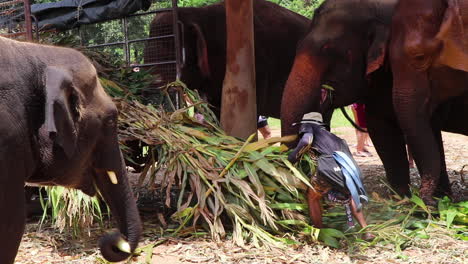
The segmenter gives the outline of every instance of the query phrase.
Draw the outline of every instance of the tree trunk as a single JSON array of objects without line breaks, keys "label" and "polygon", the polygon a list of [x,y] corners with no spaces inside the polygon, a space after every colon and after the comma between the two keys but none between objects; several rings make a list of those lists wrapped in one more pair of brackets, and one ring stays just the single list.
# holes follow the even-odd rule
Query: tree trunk
[{"label": "tree trunk", "polygon": [[227,61],[225,79],[224,78],[221,111],[221,125],[228,135],[239,137],[245,139],[252,134],[256,132],[257,116],[255,76],[255,63],[254,44],[253,21],[253,0],[225,0],[226,13],[227,35]]}]

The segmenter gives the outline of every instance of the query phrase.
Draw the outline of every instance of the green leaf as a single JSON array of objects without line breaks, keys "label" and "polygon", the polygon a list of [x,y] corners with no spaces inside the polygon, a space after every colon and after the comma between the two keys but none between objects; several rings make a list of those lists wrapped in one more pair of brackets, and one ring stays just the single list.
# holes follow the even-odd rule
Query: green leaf
[{"label": "green leaf", "polygon": [[416,238],[417,237],[423,239],[429,239],[430,237],[427,233],[423,231],[418,231],[420,232],[417,232],[414,234]]},{"label": "green leaf", "polygon": [[320,233],[325,235],[339,238],[343,238],[345,237],[343,233],[343,232],[340,231],[336,229],[328,228],[322,228],[324,229],[320,229]]},{"label": "green leaf", "polygon": [[334,237],[324,234],[321,231],[318,238],[320,242],[321,241],[325,244],[329,246],[335,248],[340,248],[338,240]]},{"label": "green leaf", "polygon": [[461,240],[466,241],[468,241],[468,232],[463,232],[460,234],[455,234],[454,237]]},{"label": "green leaf", "polygon": [[430,215],[430,211],[429,210],[425,204],[422,199],[414,194],[412,194],[410,201],[411,201],[415,204],[422,208],[424,211]]},{"label": "green leaf", "polygon": [[453,222],[455,218],[458,214],[458,210],[457,212],[454,208],[449,208],[446,212],[446,220],[447,228],[451,228],[450,227]]},{"label": "green leaf", "polygon": [[411,226],[412,227],[418,229],[423,229],[427,227],[420,221],[416,221],[412,223]]},{"label": "green leaf", "polygon": [[305,222],[301,220],[296,220],[290,219],[288,220],[283,220],[275,221],[279,224],[288,225],[299,225],[299,226],[303,225],[307,226],[308,224]]},{"label": "green leaf", "polygon": [[285,209],[294,210],[303,211],[307,209],[307,205],[300,203],[273,203],[275,204],[270,204],[270,207],[274,209]]},{"label": "green leaf", "polygon": [[170,217],[177,219],[181,219],[184,218],[193,214],[194,207],[188,207],[183,210],[175,213]]}]

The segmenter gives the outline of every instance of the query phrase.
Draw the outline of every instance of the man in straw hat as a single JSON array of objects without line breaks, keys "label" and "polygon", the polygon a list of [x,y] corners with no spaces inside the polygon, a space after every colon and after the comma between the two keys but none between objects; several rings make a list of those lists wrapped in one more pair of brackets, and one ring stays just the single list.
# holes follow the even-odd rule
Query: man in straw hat
[{"label": "man in straw hat", "polygon": [[[311,177],[311,183],[313,188],[309,188],[307,192],[307,197],[310,216],[314,226],[319,228],[323,227],[320,200],[325,194],[331,201],[344,204],[345,206],[349,226],[354,228],[353,215],[364,229],[367,225],[362,212],[362,204],[368,201],[367,195],[361,180],[361,172],[358,166],[354,160],[346,142],[342,139],[331,133],[327,130],[322,122],[322,114],[315,112],[304,114],[302,121],[292,125],[300,125],[299,132],[300,141],[294,150],[288,156],[289,161],[294,162],[298,161],[301,155],[306,152],[317,157],[317,167],[315,172]],[[366,233],[366,239],[370,239],[372,236]]]}]

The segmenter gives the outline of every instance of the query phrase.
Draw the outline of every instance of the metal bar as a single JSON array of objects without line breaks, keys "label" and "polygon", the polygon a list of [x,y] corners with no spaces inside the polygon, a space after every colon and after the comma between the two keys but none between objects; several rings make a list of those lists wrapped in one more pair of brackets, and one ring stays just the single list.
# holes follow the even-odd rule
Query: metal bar
[{"label": "metal bar", "polygon": [[180,64],[181,70],[184,66],[186,61],[185,44],[185,31],[184,24],[180,21],[178,21],[179,27],[180,25],[181,39],[180,37],[181,43],[181,66]]},{"label": "metal bar", "polygon": [[[146,13],[131,14],[126,16],[126,18],[140,16],[145,15],[158,13],[167,12],[173,10],[170,8],[163,8],[165,9],[160,9],[152,11],[144,12]],[[102,21],[86,24],[82,24],[88,26],[102,23],[107,22],[113,21],[114,20],[118,20],[122,18],[117,18],[113,19]],[[24,0],[20,0],[22,1]]]},{"label": "metal bar", "polygon": [[123,42],[117,42],[109,43],[99,44],[87,46],[85,47],[89,48],[96,48],[110,46],[120,45],[124,45],[126,43],[122,41]]},{"label": "metal bar", "polygon": [[78,33],[80,40],[80,46],[84,46],[83,43],[84,43],[83,40],[83,31],[81,26],[79,26],[78,29]]},{"label": "metal bar", "polygon": [[26,37],[27,41],[32,41],[33,39],[32,29],[31,12],[30,4],[29,0],[23,0],[24,6],[24,12],[26,31]]},{"label": "metal bar", "polygon": [[140,42],[151,40],[160,39],[168,38],[176,36],[174,34],[170,34],[168,35],[159,36],[153,37],[143,38],[131,40],[128,41],[129,43]]},{"label": "metal bar", "polygon": [[[127,43],[129,44],[137,42],[142,42],[150,40],[167,38],[175,36],[172,34],[169,35],[159,36],[155,37],[141,38],[143,39],[128,40]],[[116,42],[99,44],[86,46],[86,47],[91,48],[109,46],[119,45],[123,45],[127,42],[123,41],[119,41],[121,42]]]},{"label": "metal bar", "polygon": [[23,0],[15,0],[11,1],[5,2],[0,3],[0,7],[8,6],[23,2],[25,1]]},{"label": "metal bar", "polygon": [[[173,34],[175,34],[174,44],[176,61],[176,80],[179,80],[181,76],[181,69],[180,64],[181,60],[180,51],[180,33],[178,27],[178,9],[177,0],[172,0],[173,23]],[[176,93],[175,97],[176,103],[176,108],[179,109],[180,107],[180,98],[179,93]]]},{"label": "metal bar", "polygon": [[164,9],[160,9],[152,11],[151,11],[140,13],[127,15],[127,17],[131,17],[140,16],[151,14],[167,12],[172,11],[172,8],[162,8]]},{"label": "metal bar", "polygon": [[180,79],[181,75],[181,69],[180,64],[181,60],[180,49],[180,32],[178,29],[178,9],[177,0],[172,0],[173,23],[173,34],[175,34],[175,47],[176,67],[176,79]]},{"label": "metal bar", "polygon": [[124,33],[124,41],[125,57],[127,65],[128,67],[131,63],[130,62],[130,52],[128,38],[128,22],[126,17],[125,16],[122,20]]},{"label": "metal bar", "polygon": [[[172,10],[172,8],[163,8],[165,9],[160,9],[152,11],[144,12],[145,13],[131,14],[126,16],[126,18],[140,16],[151,14],[166,12],[168,12]],[[84,25],[88,26],[96,24],[99,24],[105,22],[107,22],[115,20],[119,20],[121,18],[117,18],[115,19],[108,20],[92,23],[86,24]],[[24,0],[19,0],[22,1]]]},{"label": "metal bar", "polygon": [[133,65],[132,67],[143,67],[154,66],[170,64],[174,64],[177,62],[174,60],[172,61],[167,61],[154,63],[138,64]]},{"label": "metal bar", "polygon": [[16,33],[10,33],[4,34],[0,34],[0,36],[8,38],[12,38],[17,37],[22,35],[26,35],[26,32],[18,32]]},{"label": "metal bar", "polygon": [[36,37],[35,41],[39,42],[40,34],[39,36],[39,31],[38,20],[36,16],[32,15],[31,14],[31,18],[34,20],[35,30],[35,37]]}]

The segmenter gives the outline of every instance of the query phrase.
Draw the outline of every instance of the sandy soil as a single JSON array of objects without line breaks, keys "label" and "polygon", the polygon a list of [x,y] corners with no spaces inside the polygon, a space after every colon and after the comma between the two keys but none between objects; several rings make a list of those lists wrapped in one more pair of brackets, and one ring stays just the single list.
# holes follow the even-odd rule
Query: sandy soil
[{"label": "sandy soil", "polygon": [[[144,253],[139,257],[133,259],[128,263],[162,263],[166,264],[187,263],[333,263],[353,263],[357,264],[370,263],[435,263],[439,264],[468,263],[468,241],[455,240],[440,230],[432,234],[429,239],[416,239],[402,252],[396,252],[394,245],[380,245],[360,250],[343,249],[339,250],[332,249],[315,244],[297,247],[291,247],[283,249],[260,250],[255,248],[240,248],[227,241],[216,243],[204,238],[161,238],[162,229],[155,216],[147,213],[144,218],[145,222],[144,235],[140,246],[148,245],[157,241],[161,244],[153,248],[147,248],[147,252],[152,251],[152,257]],[[104,232],[98,227],[90,231],[91,236],[81,240],[76,240],[49,227],[44,227],[39,232],[37,222],[27,223],[27,228],[15,263],[105,263],[100,260],[100,254],[96,248],[97,238]],[[468,137],[454,134],[444,133],[443,137],[446,151],[448,169],[451,181],[468,182],[468,167],[462,173],[463,166],[468,164]],[[390,193],[382,182],[384,178],[383,167],[374,149],[370,148],[374,157],[355,157],[363,171],[365,184],[369,192],[375,192],[384,197]],[[351,146],[356,143],[354,129],[350,128],[338,128],[333,132],[346,139]],[[419,182],[417,170],[412,170],[412,179],[415,184]],[[279,131],[275,129],[274,134],[278,135]],[[350,149],[355,152],[354,147]]]}]

